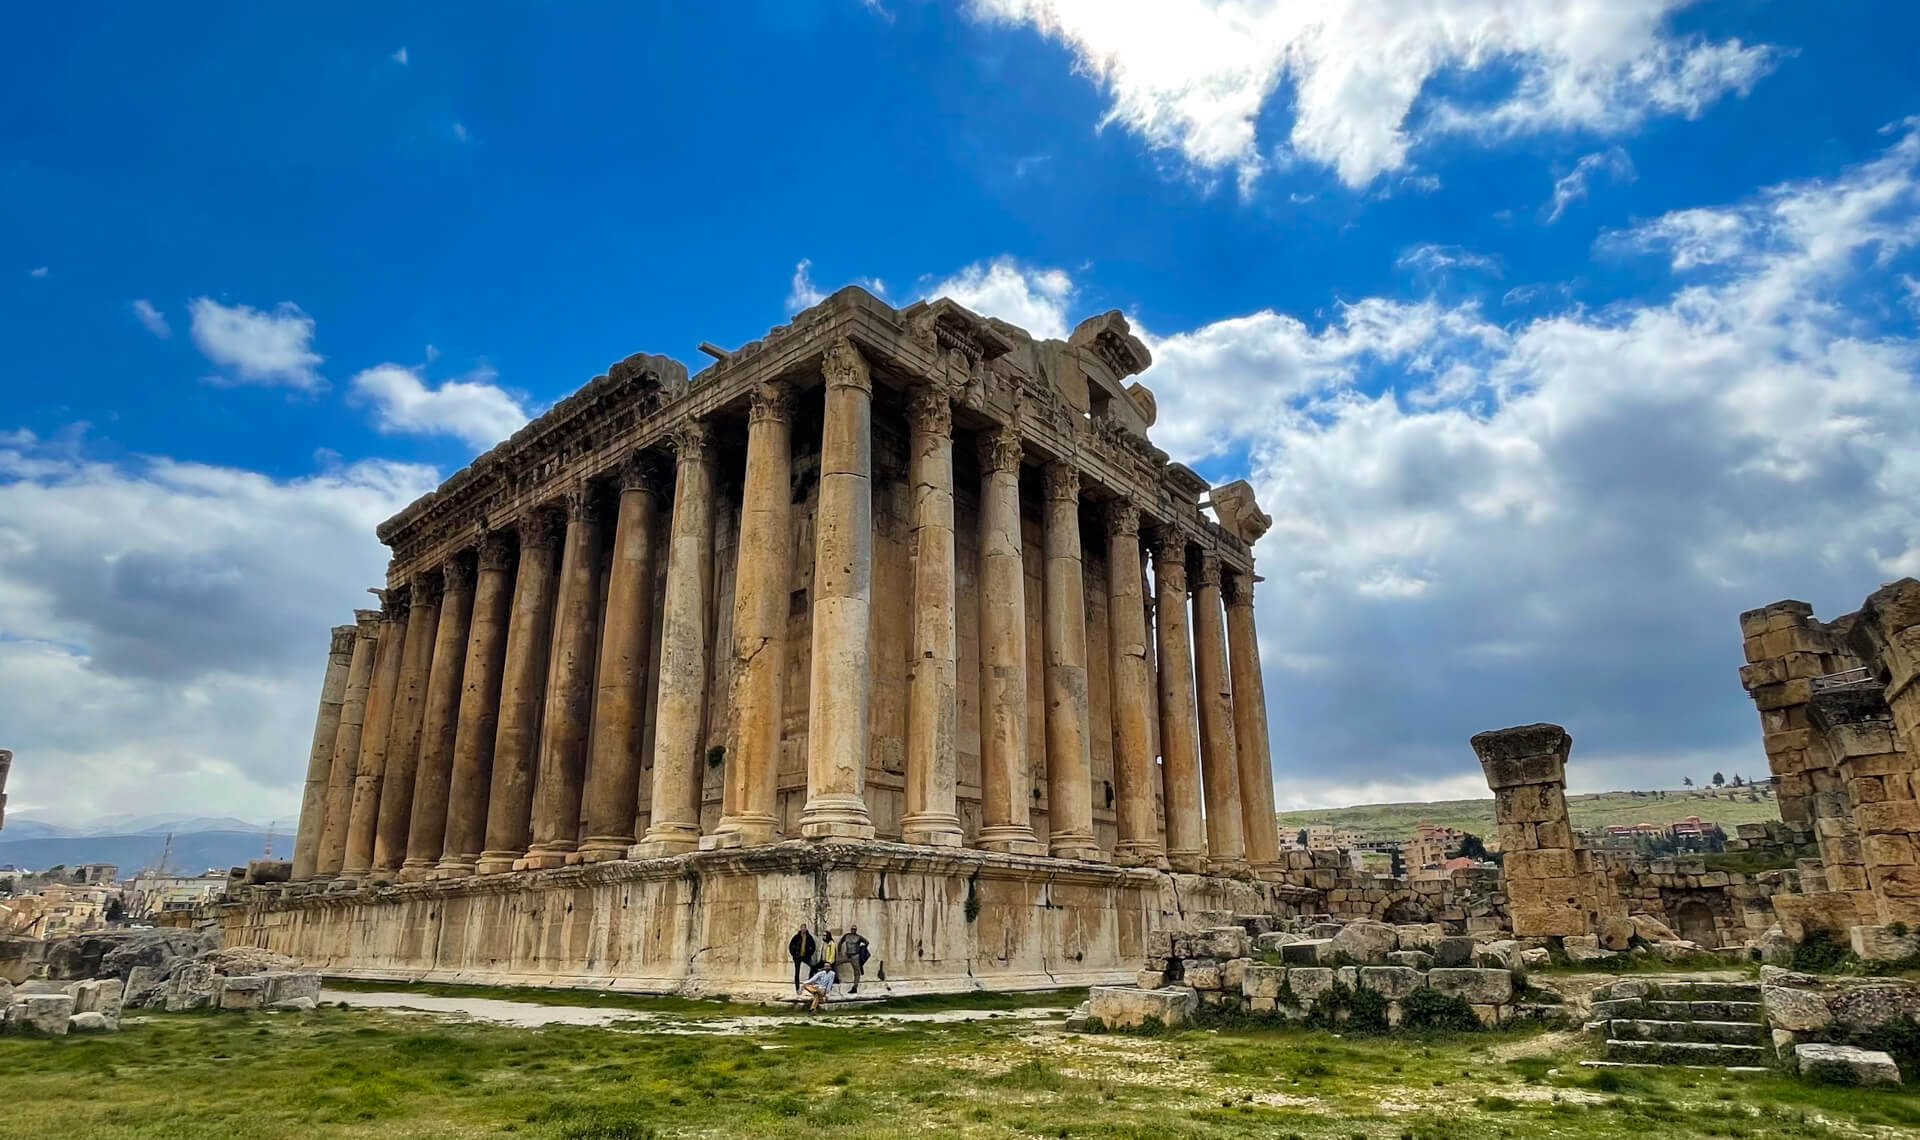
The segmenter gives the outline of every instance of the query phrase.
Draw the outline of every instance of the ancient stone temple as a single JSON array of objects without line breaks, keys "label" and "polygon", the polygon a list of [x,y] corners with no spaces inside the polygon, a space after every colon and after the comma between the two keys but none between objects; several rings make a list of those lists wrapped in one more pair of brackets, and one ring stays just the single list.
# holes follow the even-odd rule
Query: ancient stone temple
[{"label": "ancient stone temple", "polygon": [[1154,396],[1135,381],[1150,357],[1118,311],[1085,320],[1067,340],[1041,339],[943,300],[897,309],[849,288],[693,376],[669,358],[630,356],[378,528],[394,555],[379,605],[332,631],[289,888],[228,911],[228,935],[352,973],[602,984],[657,990],[750,992],[786,988],[785,938],[796,925],[862,929],[897,989],[1054,984],[1130,976],[1147,931],[1180,907],[1270,908],[1284,870],[1276,829],[1249,547],[1270,525],[1245,482],[1214,488],[1149,443]]}]

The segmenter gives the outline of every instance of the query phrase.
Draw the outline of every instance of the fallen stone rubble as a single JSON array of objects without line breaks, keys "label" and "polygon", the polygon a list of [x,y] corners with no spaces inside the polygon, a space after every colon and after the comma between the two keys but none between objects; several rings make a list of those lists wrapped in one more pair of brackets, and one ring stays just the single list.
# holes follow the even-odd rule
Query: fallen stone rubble
[{"label": "fallen stone rubble", "polygon": [[101,959],[102,968],[122,967],[125,975],[75,980],[34,980],[15,985],[0,980],[0,1031],[48,1035],[118,1030],[123,1010],[147,1008],[176,1012],[201,1009],[249,1009],[308,1010],[316,1007],[320,988],[320,974],[285,956],[254,948],[204,949],[205,939],[173,937],[131,943]]}]

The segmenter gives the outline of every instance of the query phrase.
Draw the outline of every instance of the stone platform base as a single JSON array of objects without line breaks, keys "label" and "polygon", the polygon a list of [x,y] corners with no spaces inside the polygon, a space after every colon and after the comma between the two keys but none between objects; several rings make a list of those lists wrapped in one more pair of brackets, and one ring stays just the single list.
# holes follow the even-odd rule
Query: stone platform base
[{"label": "stone platform base", "polygon": [[219,908],[225,946],[258,946],[295,957],[335,978],[575,988],[758,1000],[791,998],[794,974],[785,946],[799,924],[839,934],[853,924],[872,944],[861,996],[1046,989],[1132,982],[1146,951],[1147,932],[1183,921],[1222,921],[1227,914],[1290,915],[1324,905],[1323,893],[1275,884],[980,851],[878,842],[842,844],[793,841],[773,845],[330,892],[295,885],[252,887],[253,899]]}]

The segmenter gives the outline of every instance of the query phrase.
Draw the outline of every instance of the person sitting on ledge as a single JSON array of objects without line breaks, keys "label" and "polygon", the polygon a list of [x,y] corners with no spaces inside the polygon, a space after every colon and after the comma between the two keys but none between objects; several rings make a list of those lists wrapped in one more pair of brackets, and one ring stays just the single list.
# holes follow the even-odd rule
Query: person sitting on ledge
[{"label": "person sitting on ledge", "polygon": [[823,965],[804,983],[803,992],[809,999],[808,1012],[818,1012],[823,1009],[836,978],[836,974],[830,966]]}]

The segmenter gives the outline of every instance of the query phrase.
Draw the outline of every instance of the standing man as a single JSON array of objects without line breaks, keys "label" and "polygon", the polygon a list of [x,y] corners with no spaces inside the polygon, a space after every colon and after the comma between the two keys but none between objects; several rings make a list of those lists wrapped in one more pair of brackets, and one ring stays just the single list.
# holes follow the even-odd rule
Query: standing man
[{"label": "standing man", "polygon": [[800,992],[803,981],[810,973],[816,958],[817,945],[807,926],[803,923],[788,944],[788,950],[794,966],[794,986],[796,993]]},{"label": "standing man", "polygon": [[858,933],[857,927],[850,925],[838,942],[834,955],[834,970],[842,982],[851,980],[848,993],[857,993],[864,966],[870,954],[867,940]]}]

